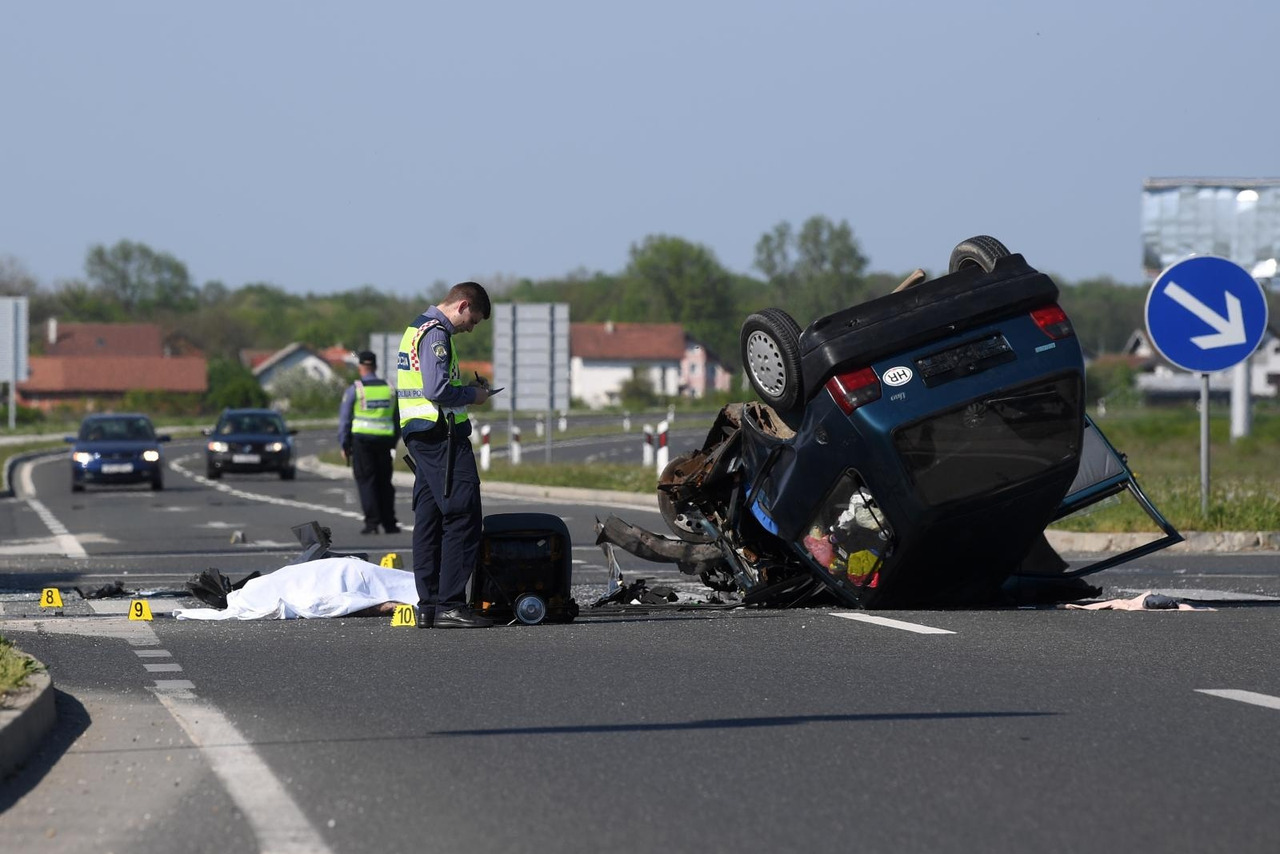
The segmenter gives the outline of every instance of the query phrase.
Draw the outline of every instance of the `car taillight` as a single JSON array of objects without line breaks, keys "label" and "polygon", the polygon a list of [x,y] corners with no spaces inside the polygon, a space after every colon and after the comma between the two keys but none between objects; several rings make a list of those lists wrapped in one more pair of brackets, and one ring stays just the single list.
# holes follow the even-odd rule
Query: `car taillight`
[{"label": "car taillight", "polygon": [[1074,332],[1071,322],[1064,311],[1056,304],[1051,304],[1031,311],[1031,317],[1040,329],[1053,340],[1057,340],[1073,336]]},{"label": "car taillight", "polygon": [[878,377],[870,367],[859,370],[838,374],[827,381],[825,387],[839,407],[847,416],[858,407],[879,399],[881,395],[881,387]]}]

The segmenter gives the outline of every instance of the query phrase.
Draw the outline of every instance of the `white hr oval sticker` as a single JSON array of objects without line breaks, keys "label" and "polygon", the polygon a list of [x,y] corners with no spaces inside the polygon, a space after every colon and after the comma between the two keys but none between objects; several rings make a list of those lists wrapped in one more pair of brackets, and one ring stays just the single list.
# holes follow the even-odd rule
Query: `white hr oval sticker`
[{"label": "white hr oval sticker", "polygon": [[914,375],[912,369],[906,366],[895,366],[885,371],[881,378],[884,383],[890,386],[901,386],[906,384],[911,381]]}]

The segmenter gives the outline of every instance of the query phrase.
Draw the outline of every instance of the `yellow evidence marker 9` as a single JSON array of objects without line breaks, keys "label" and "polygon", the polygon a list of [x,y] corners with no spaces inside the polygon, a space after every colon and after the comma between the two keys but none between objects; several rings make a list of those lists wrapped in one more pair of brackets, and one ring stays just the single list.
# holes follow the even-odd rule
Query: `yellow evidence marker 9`
[{"label": "yellow evidence marker 9", "polygon": [[139,620],[144,621],[152,621],[153,617],[147,600],[132,600],[130,604],[129,613],[129,621]]},{"label": "yellow evidence marker 9", "polygon": [[40,599],[40,608],[62,608],[63,604],[59,590],[55,588],[45,588],[41,590]]}]

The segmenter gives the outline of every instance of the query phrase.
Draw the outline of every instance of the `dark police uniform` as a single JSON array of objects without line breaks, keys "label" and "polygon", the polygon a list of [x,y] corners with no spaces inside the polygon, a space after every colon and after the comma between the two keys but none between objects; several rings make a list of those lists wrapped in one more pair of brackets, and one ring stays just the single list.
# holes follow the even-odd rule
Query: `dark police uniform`
[{"label": "dark police uniform", "polygon": [[405,331],[398,356],[397,387],[401,433],[406,449],[415,463],[413,554],[413,568],[418,591],[420,612],[426,619],[465,606],[465,588],[477,561],[483,523],[478,470],[470,442],[471,424],[465,407],[475,401],[476,389],[463,384],[451,340],[455,328],[440,310],[433,306],[418,317]]},{"label": "dark police uniform", "polygon": [[[339,442],[351,461],[364,515],[364,533],[375,533],[380,525],[388,533],[399,533],[394,503],[393,456],[399,430],[395,391],[387,382],[373,374],[361,378],[346,390],[340,407]],[[373,353],[361,353],[362,363],[374,366]]]}]

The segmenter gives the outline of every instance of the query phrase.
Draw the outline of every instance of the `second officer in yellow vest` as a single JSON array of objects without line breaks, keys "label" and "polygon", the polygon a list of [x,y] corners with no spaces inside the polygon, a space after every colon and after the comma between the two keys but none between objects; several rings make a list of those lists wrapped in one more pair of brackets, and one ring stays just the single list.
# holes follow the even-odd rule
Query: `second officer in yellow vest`
[{"label": "second officer in yellow vest", "polygon": [[364,517],[363,534],[377,533],[380,525],[387,533],[399,533],[394,503],[394,488],[392,480],[395,447],[400,433],[400,428],[395,389],[377,375],[376,355],[370,351],[362,351],[358,357],[360,378],[344,392],[339,415],[339,443],[345,458],[352,467],[359,493]]}]

